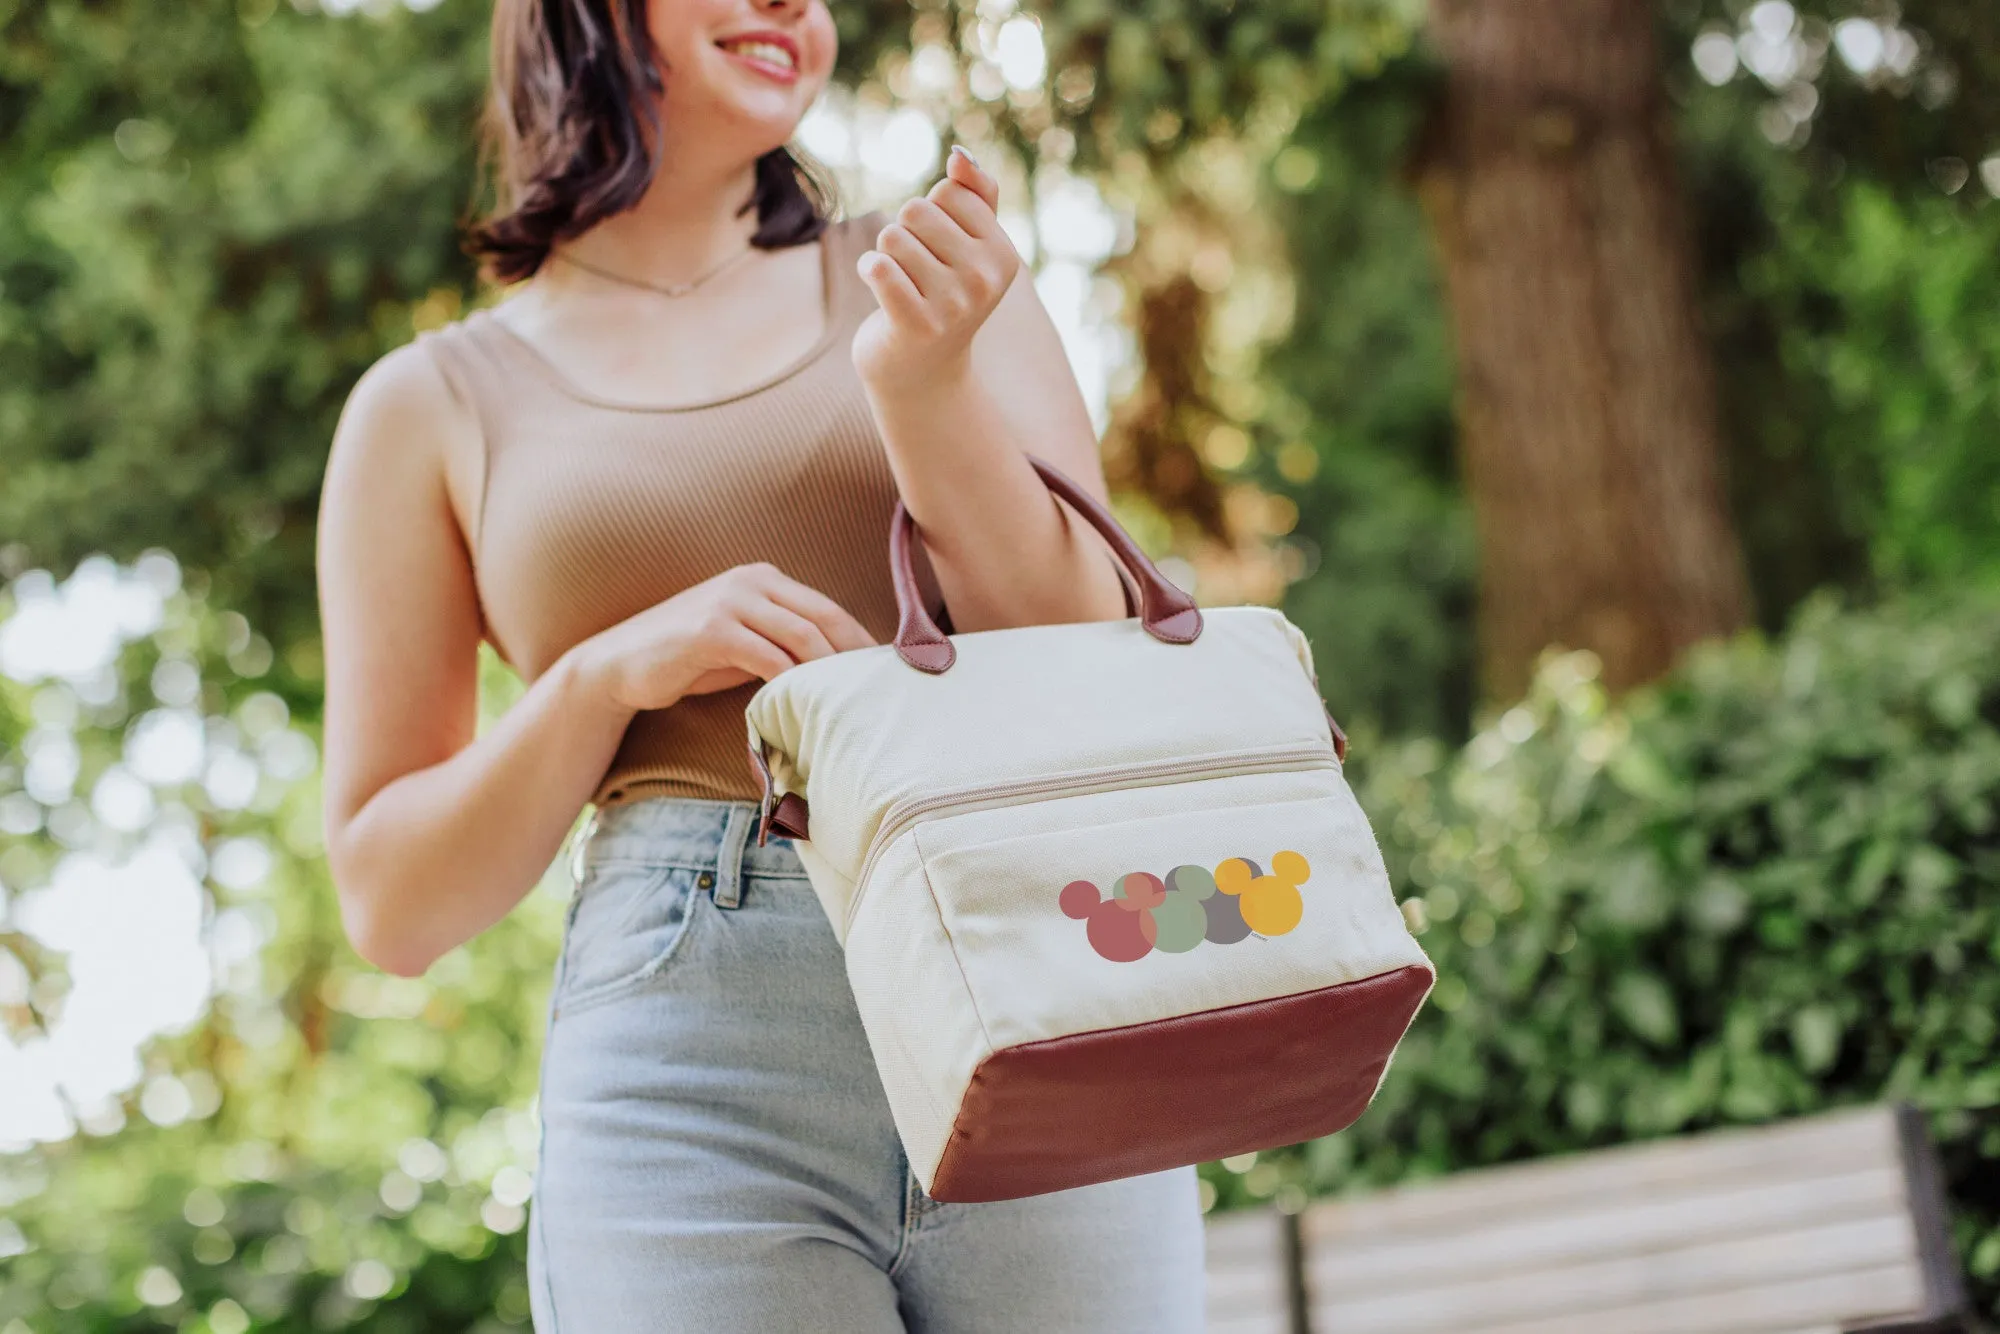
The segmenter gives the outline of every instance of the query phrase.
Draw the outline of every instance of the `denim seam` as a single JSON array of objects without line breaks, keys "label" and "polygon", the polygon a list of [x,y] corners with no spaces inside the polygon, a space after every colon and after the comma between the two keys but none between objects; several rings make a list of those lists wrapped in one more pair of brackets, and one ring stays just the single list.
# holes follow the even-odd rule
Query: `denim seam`
[{"label": "denim seam", "polygon": [[[559,952],[544,1026],[543,1047],[538,1063],[536,1105],[537,1119],[537,1151],[529,1223],[533,1231],[532,1241],[540,1249],[541,1289],[552,1327],[546,1334],[559,1334],[560,1324],[553,1288],[553,1266],[550,1262],[542,1202],[547,1178],[547,1073],[555,1038],[554,1030],[564,975],[568,968],[568,952],[566,948]],[[573,892],[565,918],[565,941],[581,895]]]},{"label": "denim seam", "polygon": [[[694,929],[699,905],[709,895],[691,884],[687,889],[688,902],[681,924],[673,939],[640,970],[628,977],[600,984],[575,996],[558,996],[558,1009],[563,1016],[587,1012],[640,990],[659,979],[672,961],[685,947],[687,939]],[[659,892],[668,877],[663,876],[660,886],[655,886],[651,892]],[[666,868],[669,876],[672,870],[690,868]]]},{"label": "denim seam", "polygon": [[924,1213],[917,1181],[906,1154],[899,1145],[896,1156],[898,1171],[902,1181],[898,1245],[885,1272],[889,1278],[895,1279],[911,1258]]},{"label": "denim seam", "polygon": [[[561,1322],[558,1314],[553,1288],[553,1268],[548,1251],[547,1238],[540,1201],[536,1199],[530,1201],[531,1221],[541,1253],[541,1289],[552,1327],[546,1334],[559,1334]],[[545,1180],[546,1146],[546,1122],[544,1117],[538,1131],[538,1146],[537,1169],[535,1186],[537,1195],[541,1193]]]}]

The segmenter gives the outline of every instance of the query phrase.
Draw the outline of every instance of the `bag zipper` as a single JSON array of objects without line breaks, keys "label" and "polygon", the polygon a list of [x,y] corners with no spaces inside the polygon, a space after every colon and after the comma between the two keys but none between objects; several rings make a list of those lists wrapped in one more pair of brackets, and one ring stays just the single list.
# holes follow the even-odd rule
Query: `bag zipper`
[{"label": "bag zipper", "polygon": [[878,856],[897,838],[920,821],[949,814],[1016,804],[1021,799],[1085,794],[1114,789],[1146,779],[1146,786],[1160,786],[1182,781],[1341,766],[1334,749],[1316,741],[1221,757],[1212,756],[1136,763],[1097,769],[1082,774],[1013,780],[926,796],[903,798],[889,806],[870,844],[842,922],[842,939],[846,938],[866,892]]}]

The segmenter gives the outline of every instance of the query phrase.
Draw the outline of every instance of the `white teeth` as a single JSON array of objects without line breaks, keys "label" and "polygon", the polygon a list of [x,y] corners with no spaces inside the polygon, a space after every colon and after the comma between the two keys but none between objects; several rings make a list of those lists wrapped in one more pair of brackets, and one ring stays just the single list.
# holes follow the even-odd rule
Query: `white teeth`
[{"label": "white teeth", "polygon": [[773,44],[752,41],[748,42],[724,44],[724,49],[770,63],[787,69],[794,68],[794,61],[790,52],[784,48]]}]

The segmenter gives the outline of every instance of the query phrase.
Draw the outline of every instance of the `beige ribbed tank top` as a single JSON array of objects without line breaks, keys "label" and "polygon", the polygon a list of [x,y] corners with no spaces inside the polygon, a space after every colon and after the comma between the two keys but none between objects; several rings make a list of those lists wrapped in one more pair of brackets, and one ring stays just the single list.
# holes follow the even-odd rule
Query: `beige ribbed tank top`
[{"label": "beige ribbed tank top", "polygon": [[[699,403],[660,407],[607,401],[576,386],[526,341],[483,309],[421,338],[453,389],[476,413],[486,458],[470,547],[488,643],[530,682],[574,644],[736,564],[766,561],[843,605],[881,643],[893,637],[897,615],[887,571],[887,532],[898,492],[849,351],[858,324],[877,304],[854,265],[888,220],[879,212],[829,224],[822,238],[821,271],[828,316],[822,338],[803,356],[749,388]],[[657,795],[756,800],[761,793],[749,766],[743,713],[754,683],[637,714],[593,797],[600,805]]]}]

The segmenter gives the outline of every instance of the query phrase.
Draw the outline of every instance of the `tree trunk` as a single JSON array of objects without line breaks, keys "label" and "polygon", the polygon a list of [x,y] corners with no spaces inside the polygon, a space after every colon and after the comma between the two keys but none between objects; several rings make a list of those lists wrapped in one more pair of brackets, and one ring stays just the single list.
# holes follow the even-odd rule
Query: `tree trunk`
[{"label": "tree trunk", "polygon": [[1749,603],[1741,555],[1721,487],[1713,370],[1697,314],[1690,251],[1659,76],[1653,7],[1642,0],[1431,0],[1433,35],[1448,64],[1448,86],[1422,163],[1423,195],[1442,257],[1457,349],[1462,449],[1481,545],[1480,644],[1486,691],[1505,700],[1523,692],[1539,651],[1552,644],[1595,651],[1613,689],[1657,676],[1686,645],[1745,625]]}]

